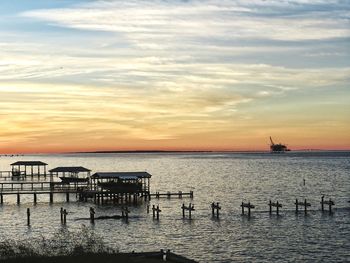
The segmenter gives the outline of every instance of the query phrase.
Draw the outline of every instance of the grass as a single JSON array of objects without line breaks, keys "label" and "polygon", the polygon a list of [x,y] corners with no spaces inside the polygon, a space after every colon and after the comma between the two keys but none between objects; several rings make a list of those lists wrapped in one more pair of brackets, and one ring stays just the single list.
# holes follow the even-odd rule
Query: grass
[{"label": "grass", "polygon": [[[74,263],[80,262],[89,263],[96,263],[100,262],[107,263],[156,263],[163,262],[162,256],[159,252],[139,253],[119,253],[118,249],[107,246],[101,237],[96,235],[94,231],[90,230],[83,225],[79,232],[71,232],[66,229],[62,229],[50,238],[40,237],[42,238],[33,238],[19,241],[10,239],[0,242],[0,261],[4,263]],[[169,255],[168,262],[194,262],[173,254]]]}]

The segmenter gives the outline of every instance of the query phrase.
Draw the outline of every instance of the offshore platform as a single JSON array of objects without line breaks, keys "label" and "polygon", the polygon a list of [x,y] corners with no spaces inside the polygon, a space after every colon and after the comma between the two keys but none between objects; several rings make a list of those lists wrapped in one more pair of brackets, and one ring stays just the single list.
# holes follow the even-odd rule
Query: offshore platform
[{"label": "offshore platform", "polygon": [[271,144],[270,145],[270,149],[271,153],[282,153],[288,151],[290,151],[286,145],[280,143],[276,144],[273,141],[271,136],[270,135],[270,140]]}]

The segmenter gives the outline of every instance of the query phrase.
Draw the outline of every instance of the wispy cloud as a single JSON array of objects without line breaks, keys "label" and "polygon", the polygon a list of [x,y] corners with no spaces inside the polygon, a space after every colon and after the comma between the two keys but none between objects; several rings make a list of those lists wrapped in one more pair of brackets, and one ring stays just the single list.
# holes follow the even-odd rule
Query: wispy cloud
[{"label": "wispy cloud", "polygon": [[[350,57],[347,42],[350,37],[350,4],[343,1],[309,1],[305,0],[287,1],[268,0],[242,1],[219,1],[215,0],[197,1],[153,1],[84,1],[68,7],[28,10],[12,16],[25,23],[35,23],[40,29],[25,30],[20,28],[11,29],[19,32],[1,32],[7,36],[0,41],[0,122],[4,128],[0,133],[0,140],[9,145],[14,141],[26,142],[32,148],[40,140],[53,147],[64,147],[68,140],[71,145],[85,144],[82,138],[90,138],[90,147],[116,147],[109,141],[117,140],[121,147],[149,147],[148,142],[166,142],[169,147],[189,143],[193,147],[204,137],[212,139],[211,147],[217,146],[223,148],[226,142],[239,143],[249,137],[264,136],[272,131],[280,133],[286,132],[278,124],[288,117],[293,120],[293,127],[297,127],[298,119],[305,126],[305,121],[294,117],[305,107],[302,96],[316,97],[323,102],[322,107],[313,100],[310,105],[324,111],[324,103],[331,99],[327,92],[335,90],[334,96],[345,97],[350,95],[344,91],[349,83],[350,69]],[[259,114],[270,113],[271,109],[284,112],[271,123],[269,116]],[[346,109],[334,122],[340,124],[346,113]],[[339,105],[327,105],[328,109],[345,107],[343,103]],[[319,112],[313,111],[309,118],[317,119]],[[222,139],[215,138],[220,132]],[[329,119],[321,123],[330,123]]]}]

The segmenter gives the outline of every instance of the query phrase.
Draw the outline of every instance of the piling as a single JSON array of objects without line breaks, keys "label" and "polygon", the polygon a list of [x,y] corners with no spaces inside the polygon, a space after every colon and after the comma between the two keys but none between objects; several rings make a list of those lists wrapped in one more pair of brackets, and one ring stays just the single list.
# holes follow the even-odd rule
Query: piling
[{"label": "piling", "polygon": [[63,209],[61,206],[60,211],[60,216],[61,222],[63,225]]},{"label": "piling", "polygon": [[332,206],[335,204],[331,199],[330,197],[329,201],[324,201],[324,194],[321,198],[321,209],[323,213],[324,211],[324,205],[328,205],[329,209],[329,214],[332,214]]},{"label": "piling", "polygon": [[38,203],[37,202],[37,194],[35,193],[33,194],[34,200],[34,204]]},{"label": "piling", "polygon": [[3,195],[4,194],[0,193],[0,204],[3,204]]},{"label": "piling", "polygon": [[296,212],[297,214],[299,210],[299,206],[304,206],[304,213],[306,216],[307,212],[307,207],[311,206],[311,204],[306,201],[308,200],[304,199],[304,202],[299,202],[297,198],[295,203],[296,207]]},{"label": "piling", "polygon": [[161,211],[159,207],[159,205],[157,205],[156,209],[154,204],[152,207],[153,213],[153,220],[155,217],[155,212],[156,214],[156,219],[159,220],[159,214]]},{"label": "piling", "polygon": [[63,211],[63,224],[66,225],[66,217],[68,213],[65,208]]},{"label": "piling", "polygon": [[193,204],[189,203],[189,205],[187,208],[183,202],[181,209],[182,208],[183,219],[184,217],[185,219],[185,210],[188,210],[189,212],[189,219],[191,219],[192,211],[195,211],[194,206]]},{"label": "piling", "polygon": [[66,202],[68,203],[69,202],[69,198],[70,198],[69,192],[67,192],[66,195]]},{"label": "piling", "polygon": [[219,210],[221,210],[221,208],[218,201],[215,205],[214,201],[211,205],[212,211],[212,217],[214,217],[215,215],[215,211],[216,209],[216,218],[219,218]]},{"label": "piling", "polygon": [[90,221],[93,225],[95,221],[95,215],[94,217],[95,213],[94,208],[90,207]]},{"label": "piling", "polygon": [[27,226],[30,226],[30,214],[31,216],[30,212],[30,208],[27,208]]},{"label": "piling", "polygon": [[17,193],[17,204],[20,204],[20,195],[21,194]]},{"label": "piling", "polygon": [[53,203],[53,194],[52,191],[49,195],[50,203]]},{"label": "piling", "polygon": [[122,217],[125,218],[126,221],[128,221],[128,215],[130,211],[129,211],[127,206],[124,207],[123,205],[122,210]]},{"label": "piling", "polygon": [[272,212],[272,207],[276,207],[276,213],[278,217],[279,215],[279,208],[283,207],[281,206],[283,205],[278,202],[278,201],[275,203],[270,200],[269,201],[269,205],[268,203],[269,207],[269,213],[271,216]]},{"label": "piling", "polygon": [[256,207],[249,202],[247,203],[242,202],[241,206],[242,208],[242,215],[244,215],[244,209],[245,207],[248,208],[248,216],[250,219],[251,213],[251,209],[255,208]]}]

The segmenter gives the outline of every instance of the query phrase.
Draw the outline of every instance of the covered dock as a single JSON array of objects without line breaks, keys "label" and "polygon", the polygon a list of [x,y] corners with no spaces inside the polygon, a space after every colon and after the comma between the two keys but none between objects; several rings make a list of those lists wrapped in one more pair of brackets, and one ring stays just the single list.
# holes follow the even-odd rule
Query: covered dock
[{"label": "covered dock", "polygon": [[46,166],[49,165],[45,163],[40,161],[18,161],[16,162],[11,164],[12,176],[14,178],[19,178],[29,176],[33,177],[34,176],[38,176],[38,177],[42,176],[46,177],[47,175]]},{"label": "covered dock", "polygon": [[88,182],[90,176],[91,170],[81,166],[68,166],[70,167],[64,166],[66,167],[57,167],[53,169],[49,170],[50,176],[51,178],[55,176],[60,178],[62,182],[66,183],[77,182]]},{"label": "covered dock", "polygon": [[150,178],[153,176],[147,172],[97,172],[91,176],[92,189],[97,190],[108,191],[114,193],[142,193],[149,194],[150,190]]}]

